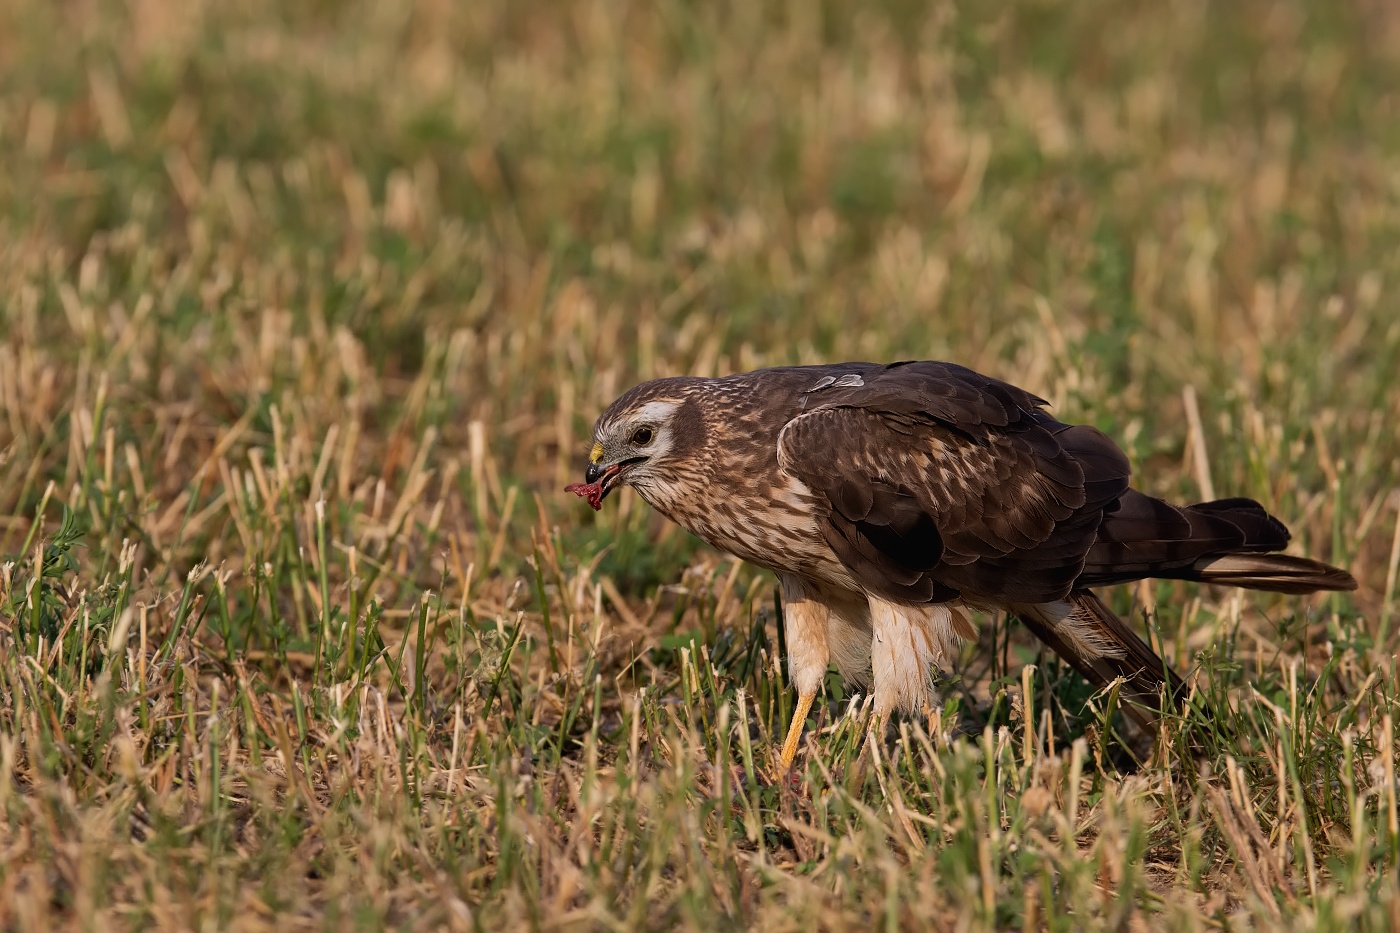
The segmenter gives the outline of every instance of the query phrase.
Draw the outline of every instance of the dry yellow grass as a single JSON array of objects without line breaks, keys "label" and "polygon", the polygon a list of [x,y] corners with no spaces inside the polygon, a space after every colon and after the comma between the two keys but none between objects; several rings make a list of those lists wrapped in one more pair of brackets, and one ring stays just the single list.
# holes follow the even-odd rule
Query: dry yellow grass
[{"label": "dry yellow grass", "polygon": [[[385,928],[1142,929],[1399,927],[1396,730],[1400,291],[1400,18],[1385,3],[1018,2],[983,11],[911,3],[351,2],[14,2],[0,15],[0,659],[0,924],[7,928]],[[1299,550],[1349,566],[1362,583],[1355,595],[1296,600],[1163,584],[1115,592],[1222,715],[1174,724],[1154,765],[1129,778],[1112,770],[1103,701],[1001,619],[986,619],[934,724],[905,723],[884,764],[855,773],[859,709],[832,679],[798,789],[764,779],[792,704],[780,668],[771,579],[698,546],[625,493],[596,516],[560,491],[580,470],[592,417],[637,378],[839,359],[948,358],[1022,384],[1122,441],[1145,488],[1176,498],[1249,494],[1289,521]]]}]

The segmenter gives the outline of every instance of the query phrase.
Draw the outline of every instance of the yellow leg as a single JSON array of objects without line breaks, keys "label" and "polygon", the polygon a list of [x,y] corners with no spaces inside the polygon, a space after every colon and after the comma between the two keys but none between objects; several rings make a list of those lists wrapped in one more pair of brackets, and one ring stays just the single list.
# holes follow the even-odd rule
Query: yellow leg
[{"label": "yellow leg", "polygon": [[806,718],[815,698],[815,693],[799,695],[797,707],[794,711],[786,738],[782,749],[780,762],[781,770],[785,771],[789,769],[796,753]]}]

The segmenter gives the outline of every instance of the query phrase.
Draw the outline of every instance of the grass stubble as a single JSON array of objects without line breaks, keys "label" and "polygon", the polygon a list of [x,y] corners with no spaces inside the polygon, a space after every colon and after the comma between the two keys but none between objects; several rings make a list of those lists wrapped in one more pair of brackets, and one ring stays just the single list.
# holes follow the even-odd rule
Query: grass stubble
[{"label": "grass stubble", "polygon": [[[0,924],[7,928],[691,928],[1347,929],[1400,927],[1395,613],[1400,534],[1397,249],[1400,244],[1400,21],[1386,4],[1018,2],[983,11],[902,4],[446,3],[17,3],[0,18],[0,523]],[[1003,619],[988,617],[929,721],[902,721],[879,761],[857,770],[862,706],[832,677],[793,783],[771,781],[771,753],[790,715],[771,578],[698,546],[625,493],[596,516],[559,491],[578,471],[591,417],[636,378],[839,358],[950,358],[1022,384],[1122,441],[1145,489],[1179,499],[1250,494],[1289,521],[1299,550],[1351,568],[1358,592],[1303,600],[1160,583],[1108,592],[1190,677],[1216,716],[1172,720],[1149,765],[1129,775],[1111,768],[1113,707]]]}]

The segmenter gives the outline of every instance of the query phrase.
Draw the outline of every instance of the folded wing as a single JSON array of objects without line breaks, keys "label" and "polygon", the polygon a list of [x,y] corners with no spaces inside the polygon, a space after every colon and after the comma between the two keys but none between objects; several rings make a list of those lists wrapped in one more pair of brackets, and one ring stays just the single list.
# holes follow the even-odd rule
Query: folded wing
[{"label": "folded wing", "polygon": [[830,392],[784,428],[778,443],[779,464],[831,503],[822,525],[828,543],[864,586],[883,597],[903,601],[943,601],[960,595],[1013,602],[1042,602],[1066,597],[1080,574],[1104,514],[1128,488],[1129,464],[1122,452],[1096,428],[1060,424],[1042,410],[1043,401],[1009,385],[950,364],[915,363],[868,374],[862,386]]}]

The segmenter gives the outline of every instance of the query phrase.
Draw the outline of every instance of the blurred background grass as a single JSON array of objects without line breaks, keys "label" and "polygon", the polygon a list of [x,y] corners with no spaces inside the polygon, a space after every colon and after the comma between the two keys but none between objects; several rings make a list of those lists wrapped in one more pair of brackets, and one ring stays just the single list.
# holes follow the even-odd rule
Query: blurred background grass
[{"label": "blurred background grass", "polygon": [[[1172,923],[1397,921],[1382,892],[1396,869],[1393,690],[1400,342],[1400,15],[1386,2],[1019,1],[993,6],[874,2],[243,2],[9,2],[0,11],[0,532],[6,731],[2,880],[16,928],[62,918],[98,925],[625,925],[952,923],[1031,926],[1074,911],[1076,924]],[[625,495],[596,517],[559,492],[579,472],[592,418],[638,378],[800,362],[948,358],[1024,385],[1122,442],[1145,489],[1178,498],[1249,494],[1286,519],[1302,551],[1349,566],[1362,583],[1355,597],[1315,603],[1160,586],[1115,595],[1124,609],[1147,610],[1183,668],[1202,657],[1257,741],[1181,787],[1162,769],[1149,789],[1084,776],[1096,833],[1077,843],[1066,744],[1086,727],[1061,707],[1076,681],[1042,698],[1062,715],[1007,751],[1027,715],[1018,664],[996,646],[998,625],[970,655],[963,701],[1004,737],[914,750],[886,785],[850,788],[814,767],[807,797],[745,782],[732,821],[704,809],[727,794],[702,768],[785,725],[768,580],[698,547]],[[849,754],[838,690],[817,744],[838,765]],[[601,812],[632,855],[569,828]],[[663,823],[691,841],[678,852],[651,838]],[[1277,723],[1249,690],[1251,683],[1288,713]]]}]

